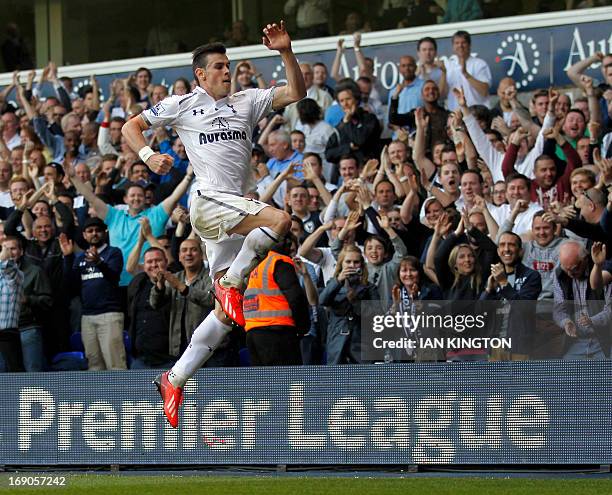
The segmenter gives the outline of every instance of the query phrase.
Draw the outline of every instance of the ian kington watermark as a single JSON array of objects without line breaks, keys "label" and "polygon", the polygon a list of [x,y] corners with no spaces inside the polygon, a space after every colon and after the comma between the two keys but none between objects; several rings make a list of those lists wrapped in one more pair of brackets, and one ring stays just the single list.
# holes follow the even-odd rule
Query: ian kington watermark
[{"label": "ian kington watermark", "polygon": [[362,357],[367,361],[383,361],[424,360],[429,361],[444,360],[454,353],[486,354],[496,350],[513,353],[513,342],[508,307],[498,302],[462,301],[458,303],[454,301],[408,301],[384,312],[370,309],[373,305],[362,305]]}]

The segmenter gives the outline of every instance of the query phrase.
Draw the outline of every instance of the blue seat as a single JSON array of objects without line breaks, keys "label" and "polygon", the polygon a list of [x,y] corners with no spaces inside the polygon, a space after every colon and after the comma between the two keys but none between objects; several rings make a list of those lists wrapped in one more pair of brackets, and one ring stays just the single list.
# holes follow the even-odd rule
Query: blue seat
[{"label": "blue seat", "polygon": [[81,332],[75,332],[71,334],[70,339],[70,346],[73,351],[75,351],[84,352],[84,348],[81,335]]},{"label": "blue seat", "polygon": [[239,351],[239,365],[242,367],[247,367],[251,366],[251,361],[250,354],[248,348],[244,347],[246,348],[241,348]]},{"label": "blue seat", "polygon": [[[70,337],[70,346],[74,354],[75,353],[80,353],[84,356],[84,346],[82,340],[81,332],[73,332]],[[123,340],[126,353],[126,358],[128,369],[130,365],[132,360],[131,352],[132,350],[132,345],[130,337],[128,332],[125,329],[123,332]]]},{"label": "blue seat", "polygon": [[51,367],[50,367],[52,371],[73,371],[88,370],[88,363],[83,352],[77,351],[73,351],[71,352],[62,352],[55,355],[52,360]]},{"label": "blue seat", "polygon": [[123,339],[126,355],[126,363],[129,370],[132,361],[132,357],[131,353],[132,349],[132,345],[131,340],[129,334],[125,329],[123,332]]}]

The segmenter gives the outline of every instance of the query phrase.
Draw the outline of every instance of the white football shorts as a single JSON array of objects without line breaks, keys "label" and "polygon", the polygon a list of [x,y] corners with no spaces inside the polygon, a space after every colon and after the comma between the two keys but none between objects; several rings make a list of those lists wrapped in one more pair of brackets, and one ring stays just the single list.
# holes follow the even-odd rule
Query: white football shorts
[{"label": "white football shorts", "polygon": [[229,267],[242,247],[244,236],[235,234],[230,235],[226,233],[236,226],[248,215],[255,215],[269,205],[259,201],[221,192],[204,190],[198,190],[194,196],[190,208],[190,218],[193,229],[205,243],[211,278],[217,273]]}]

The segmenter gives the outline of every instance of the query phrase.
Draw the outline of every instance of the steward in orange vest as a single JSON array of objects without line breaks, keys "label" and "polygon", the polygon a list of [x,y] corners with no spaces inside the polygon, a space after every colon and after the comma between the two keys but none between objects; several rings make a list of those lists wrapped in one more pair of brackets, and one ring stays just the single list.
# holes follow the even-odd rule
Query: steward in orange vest
[{"label": "steward in orange vest", "polygon": [[245,327],[247,344],[253,365],[281,365],[302,364],[299,336],[306,334],[310,326],[309,306],[304,290],[300,287],[293,260],[288,256],[277,251],[284,251],[282,242],[270,251],[265,259],[251,272],[244,296],[243,308],[246,323]]}]

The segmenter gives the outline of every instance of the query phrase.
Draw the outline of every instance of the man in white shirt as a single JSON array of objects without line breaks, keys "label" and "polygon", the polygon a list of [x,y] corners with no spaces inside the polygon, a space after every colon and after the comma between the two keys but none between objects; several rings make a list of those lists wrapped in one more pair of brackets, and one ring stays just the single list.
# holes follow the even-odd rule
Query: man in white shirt
[{"label": "man in white shirt", "polygon": [[9,183],[11,178],[11,173],[12,169],[11,164],[4,160],[0,160],[0,207],[6,208],[10,208],[13,206],[13,202],[11,199]]},{"label": "man in white shirt", "polygon": [[231,322],[244,326],[241,289],[247,276],[267,254],[268,250],[284,236],[291,226],[290,217],[287,213],[255,200],[242,197],[254,187],[251,157],[253,127],[272,109],[278,110],[306,96],[304,81],[283,21],[278,24],[268,24],[264,30],[263,42],[268,49],[279,51],[286,69],[287,86],[267,89],[248,89],[230,96],[231,82],[230,64],[224,46],[218,43],[201,46],[193,52],[192,68],[198,85],[193,92],[187,95],[169,97],[125,124],[121,131],[130,146],[153,171],[162,175],[168,173],[173,164],[172,157],[153,152],[146,144],[143,133],[152,126],[170,126],[174,128],[184,145],[198,182],[197,196],[192,201],[190,215],[194,230],[204,240],[217,303],[215,308],[195,330],[188,348],[171,370],[158,376],[155,381],[164,403],[164,412],[172,428],[178,427],[178,407],[183,400],[183,385],[202,365],[231,330]]},{"label": "man in white shirt", "polygon": [[453,111],[458,107],[457,101],[452,91],[453,88],[462,88],[464,92],[468,106],[480,104],[489,107],[489,90],[492,80],[491,70],[486,62],[479,58],[471,56],[471,36],[465,31],[457,31],[453,36],[452,41],[454,54],[448,59],[447,66],[447,83],[450,90],[448,95],[447,106],[448,110]]},{"label": "man in white shirt", "polygon": [[518,211],[511,231],[520,236],[531,230],[533,216],[542,209],[539,204],[530,201],[530,180],[524,175],[517,173],[511,173],[506,180],[506,197],[509,204],[503,204],[497,207],[488,204],[489,211],[499,227],[510,219],[516,206]]},{"label": "man in white shirt", "polygon": [[21,145],[21,139],[18,131],[19,129],[19,122],[17,116],[12,112],[5,112],[1,117],[1,128],[2,136],[7,148],[11,151],[17,146]]}]

